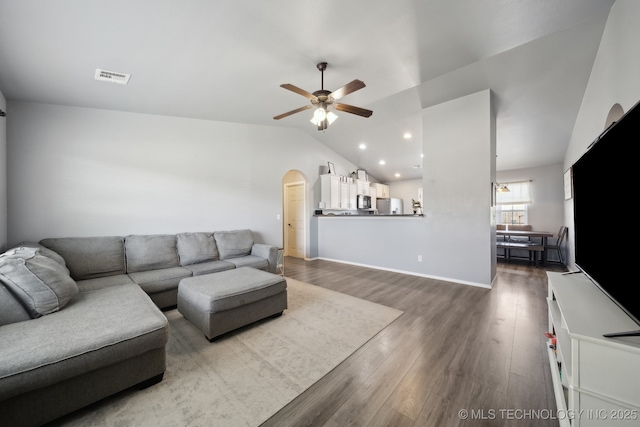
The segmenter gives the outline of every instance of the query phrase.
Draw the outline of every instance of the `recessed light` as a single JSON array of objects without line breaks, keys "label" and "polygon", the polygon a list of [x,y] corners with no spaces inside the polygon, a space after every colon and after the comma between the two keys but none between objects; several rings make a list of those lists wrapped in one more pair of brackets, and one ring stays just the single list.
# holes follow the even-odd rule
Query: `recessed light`
[{"label": "recessed light", "polygon": [[424,156],[424,154],[421,154],[420,157],[423,158]]},{"label": "recessed light", "polygon": [[404,133],[403,137],[406,139],[410,139],[412,138],[412,134],[408,132]]},{"label": "recessed light", "polygon": [[383,160],[380,160],[379,163],[381,165],[383,165],[387,163]]},{"label": "recessed light", "polygon": [[360,150],[361,149],[362,150],[366,149],[366,144],[362,143],[359,145]]},{"label": "recessed light", "polygon": [[400,177],[400,175],[401,174],[397,173],[396,172],[395,177]]}]

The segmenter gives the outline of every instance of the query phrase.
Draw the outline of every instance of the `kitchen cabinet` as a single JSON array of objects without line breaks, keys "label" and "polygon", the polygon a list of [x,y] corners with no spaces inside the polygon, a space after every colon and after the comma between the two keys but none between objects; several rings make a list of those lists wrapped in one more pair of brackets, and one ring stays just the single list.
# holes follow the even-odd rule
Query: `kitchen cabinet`
[{"label": "kitchen cabinet", "polygon": [[360,180],[356,180],[357,190],[357,194],[359,195],[363,195],[370,196],[370,182],[368,181]]},{"label": "kitchen cabinet", "polygon": [[377,191],[376,187],[372,185],[371,187],[370,185],[370,194],[369,194],[371,198],[371,210],[374,210],[374,212],[377,208]]},{"label": "kitchen cabinet", "polygon": [[389,198],[390,196],[390,189],[388,185],[377,183],[372,184],[372,186],[376,188],[377,198]]},{"label": "kitchen cabinet", "polygon": [[340,182],[340,209],[357,210],[357,184],[342,181],[344,182]]},{"label": "kitchen cabinet", "polygon": [[324,209],[340,209],[340,176],[331,174],[325,174],[321,176],[321,203],[324,203]]},{"label": "kitchen cabinet", "polygon": [[323,209],[346,210],[357,210],[357,184],[344,181],[342,181],[339,175],[325,174],[321,176],[321,195],[320,202],[325,204],[324,205]]}]

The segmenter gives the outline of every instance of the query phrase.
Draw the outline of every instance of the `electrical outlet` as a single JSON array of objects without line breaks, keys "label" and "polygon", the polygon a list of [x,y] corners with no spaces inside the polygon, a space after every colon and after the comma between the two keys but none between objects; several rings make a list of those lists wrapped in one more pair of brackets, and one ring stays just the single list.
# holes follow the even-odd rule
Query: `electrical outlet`
[{"label": "electrical outlet", "polygon": [[418,262],[422,262],[422,255],[418,255]]}]

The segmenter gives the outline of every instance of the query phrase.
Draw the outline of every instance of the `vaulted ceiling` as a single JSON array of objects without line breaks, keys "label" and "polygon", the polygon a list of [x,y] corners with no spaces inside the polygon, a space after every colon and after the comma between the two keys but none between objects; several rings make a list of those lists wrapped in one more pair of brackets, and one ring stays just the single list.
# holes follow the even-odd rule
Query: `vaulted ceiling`
[{"label": "vaulted ceiling", "polygon": [[[497,169],[507,170],[562,162],[613,0],[204,0],[113,0],[106,2],[79,0],[0,0],[0,88],[6,99],[243,123],[298,128],[325,144],[382,182],[422,177],[421,109],[485,89],[492,91],[497,121]],[[324,75],[324,88],[332,91],[357,78],[365,82],[366,87],[343,98],[341,102],[375,111],[369,119],[338,112],[339,118],[323,133],[310,123],[311,109],[276,121],[272,117],[308,104],[308,99],[279,87],[286,82],[311,92],[321,88],[317,62],[329,62]],[[96,68],[132,74],[128,85],[107,84],[93,80]],[[404,132],[411,132],[412,139],[403,139]]]}]

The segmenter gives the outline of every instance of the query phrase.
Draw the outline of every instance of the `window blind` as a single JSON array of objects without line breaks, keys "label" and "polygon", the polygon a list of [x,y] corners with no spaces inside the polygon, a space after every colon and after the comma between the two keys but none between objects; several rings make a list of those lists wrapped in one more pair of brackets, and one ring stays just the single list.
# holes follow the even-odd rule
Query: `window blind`
[{"label": "window blind", "polygon": [[530,204],[531,200],[530,181],[523,181],[519,182],[498,183],[498,186],[506,184],[509,190],[508,192],[496,192],[496,201],[498,205],[517,204]]}]

